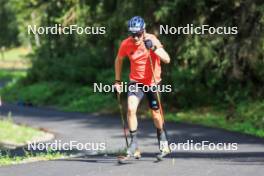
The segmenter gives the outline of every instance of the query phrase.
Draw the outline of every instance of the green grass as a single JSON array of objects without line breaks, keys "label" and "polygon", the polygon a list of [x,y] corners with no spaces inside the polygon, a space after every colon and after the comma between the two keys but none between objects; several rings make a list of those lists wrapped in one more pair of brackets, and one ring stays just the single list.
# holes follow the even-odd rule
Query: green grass
[{"label": "green grass", "polygon": [[8,165],[17,164],[28,162],[38,161],[42,160],[53,160],[65,157],[65,154],[63,153],[57,152],[53,152],[49,151],[46,153],[39,153],[34,155],[34,154],[29,153],[25,156],[15,156],[5,155],[1,155],[1,150],[0,152],[0,166]]},{"label": "green grass", "polygon": [[44,135],[44,132],[41,131],[24,125],[18,125],[13,122],[11,118],[6,118],[1,120],[1,115],[0,118],[0,143],[7,143],[18,144],[22,144],[22,145],[27,143],[27,141],[31,141],[36,137],[38,137]]},{"label": "green grass", "polygon": [[26,70],[10,70],[0,69],[0,79],[4,80],[5,79],[19,79],[25,77],[26,77],[27,73]]},{"label": "green grass", "polygon": [[29,52],[30,51],[26,48],[22,47],[17,47],[19,48],[6,49],[8,50],[4,51],[4,58],[2,58],[1,54],[0,57],[0,61],[19,61],[28,59],[25,57]]},{"label": "green grass", "polygon": [[26,76],[26,70],[30,65],[30,63],[29,58],[26,57],[29,52],[28,49],[22,47],[16,48],[10,49],[4,52],[4,60],[0,54],[0,79],[16,79],[21,78]]},{"label": "green grass", "polygon": [[[10,117],[0,120],[0,143],[4,144],[25,145],[28,141],[32,141],[33,139],[44,135],[44,132],[41,131],[27,126],[15,124]],[[57,151],[49,151],[35,154],[27,152],[25,156],[11,156],[8,152],[4,154],[2,153],[0,149],[0,166],[13,164],[17,164],[25,162],[29,162],[43,160],[52,160],[60,158],[61,158],[66,155]],[[6,150],[8,149],[4,149],[2,150]]]},{"label": "green grass", "polygon": [[184,122],[194,124],[198,124],[206,126],[220,128],[241,133],[253,135],[260,137],[264,137],[264,101],[257,101],[255,102],[245,102],[238,104],[236,110],[234,114],[231,118],[227,120],[226,116],[226,112],[221,107],[201,108],[189,110],[181,111],[176,114],[174,113],[166,113],[166,120],[169,121],[180,122]]}]

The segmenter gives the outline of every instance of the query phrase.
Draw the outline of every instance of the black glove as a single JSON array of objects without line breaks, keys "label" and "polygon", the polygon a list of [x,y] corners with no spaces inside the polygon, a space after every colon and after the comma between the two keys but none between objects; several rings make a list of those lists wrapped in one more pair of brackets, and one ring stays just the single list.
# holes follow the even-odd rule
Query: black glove
[{"label": "black glove", "polygon": [[145,46],[148,50],[153,48],[153,44],[151,40],[149,39],[145,40],[144,41]]}]

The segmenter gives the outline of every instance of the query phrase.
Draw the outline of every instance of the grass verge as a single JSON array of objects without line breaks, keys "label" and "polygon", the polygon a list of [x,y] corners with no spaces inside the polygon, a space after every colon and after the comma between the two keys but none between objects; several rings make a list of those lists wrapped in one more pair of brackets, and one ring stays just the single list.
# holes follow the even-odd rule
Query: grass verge
[{"label": "grass verge", "polygon": [[7,79],[16,79],[21,78],[26,76],[26,69],[30,67],[30,59],[26,56],[29,54],[29,50],[25,48],[21,47],[17,48],[15,48],[9,49],[3,53],[3,56],[1,53],[0,60],[0,80]]},{"label": "grass verge", "polygon": [[17,47],[19,48],[15,48],[9,49],[3,52],[1,52],[0,59],[0,69],[25,69],[29,67],[30,67],[31,64],[29,59],[27,56],[29,53],[29,49],[22,47]]},{"label": "grass verge", "polygon": [[26,144],[29,141],[31,141],[35,138],[37,138],[44,135],[46,133],[44,132],[39,130],[23,125],[18,125],[13,122],[11,118],[3,119],[1,121],[1,116],[0,118],[0,143],[8,143],[20,145]]},{"label": "grass verge", "polygon": [[[18,125],[13,122],[10,116],[9,118],[1,119],[0,122],[0,144],[4,146],[7,144],[8,145],[13,144],[11,145],[17,146],[26,145],[27,142],[31,142],[45,135],[45,132],[36,129],[23,125]],[[66,155],[62,153],[61,153],[57,151],[50,151],[38,153],[35,153],[25,152],[26,154],[22,156],[14,156],[10,154],[6,148],[0,148],[0,166],[6,165],[23,163],[36,161],[43,160],[52,160],[64,157]]]},{"label": "grass verge", "polygon": [[46,153],[42,153],[34,154],[28,153],[27,155],[23,156],[18,156],[2,155],[0,150],[0,166],[10,165],[14,164],[18,164],[32,162],[36,161],[51,160],[59,159],[65,157],[65,154],[59,152],[55,152],[49,151]]},{"label": "grass verge", "polygon": [[264,101],[256,101],[254,102],[245,102],[238,104],[234,113],[232,117],[227,118],[227,113],[223,109],[218,107],[200,108],[189,110],[181,111],[176,114],[174,113],[167,113],[166,116],[167,121],[184,122],[194,124],[204,125],[204,126],[220,128],[225,129],[229,131],[233,131],[256,136],[260,137],[264,137]]}]

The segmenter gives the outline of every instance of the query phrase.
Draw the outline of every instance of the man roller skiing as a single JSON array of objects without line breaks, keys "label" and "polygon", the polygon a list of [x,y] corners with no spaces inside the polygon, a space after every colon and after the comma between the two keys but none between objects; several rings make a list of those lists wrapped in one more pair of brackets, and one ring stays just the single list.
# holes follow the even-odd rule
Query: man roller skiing
[{"label": "man roller skiing", "polygon": [[[161,68],[160,61],[167,64],[170,62],[170,58],[168,54],[164,49],[162,45],[158,39],[152,34],[146,33],[145,28],[145,23],[143,19],[139,16],[135,16],[129,20],[128,25],[128,30],[131,35],[121,42],[115,62],[115,86],[116,90],[120,93],[121,89],[121,74],[123,62],[124,58],[128,57],[130,61],[130,73],[129,77],[130,81],[129,86],[138,86],[139,88],[132,91],[128,88],[128,106],[127,117],[128,125],[130,133],[131,140],[127,149],[126,153],[128,157],[132,157],[139,158],[140,156],[139,148],[137,140],[137,129],[138,123],[136,114],[139,103],[143,99],[144,95],[146,95],[152,114],[152,116],[155,126],[157,129],[157,137],[159,144],[160,153],[158,154],[158,158],[161,158],[165,156],[170,153],[166,131],[164,127],[164,120],[162,114],[162,109],[160,106],[159,98],[155,89],[152,89],[149,87],[152,87],[161,82]],[[143,90],[142,86],[146,87],[147,85],[150,89],[146,91]]]}]

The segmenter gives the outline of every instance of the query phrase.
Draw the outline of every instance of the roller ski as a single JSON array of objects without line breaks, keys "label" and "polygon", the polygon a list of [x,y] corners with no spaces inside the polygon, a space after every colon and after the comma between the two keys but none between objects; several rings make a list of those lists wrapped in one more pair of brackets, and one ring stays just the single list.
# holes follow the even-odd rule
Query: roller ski
[{"label": "roller ski", "polygon": [[159,145],[159,149],[160,151],[156,156],[157,161],[162,161],[164,158],[165,157],[169,154],[171,153],[171,151],[169,147],[169,144],[166,131],[165,129],[159,130],[161,129],[157,129],[157,136]]},{"label": "roller ski", "polygon": [[131,143],[128,148],[126,152],[126,155],[122,156],[122,155],[117,158],[118,159],[118,163],[121,164],[125,164],[132,160],[136,159],[137,160],[141,158],[141,154],[139,148],[138,150],[137,144],[133,143]]},{"label": "roller ski", "polygon": [[139,160],[141,158],[141,154],[139,150],[135,152],[134,155],[119,156],[118,157],[118,163],[121,164],[127,164],[129,161],[136,160],[134,159]]},{"label": "roller ski", "polygon": [[157,161],[162,161],[164,158],[165,157],[171,153],[171,151],[168,144],[168,141],[161,141],[160,144],[160,151],[156,156]]}]

